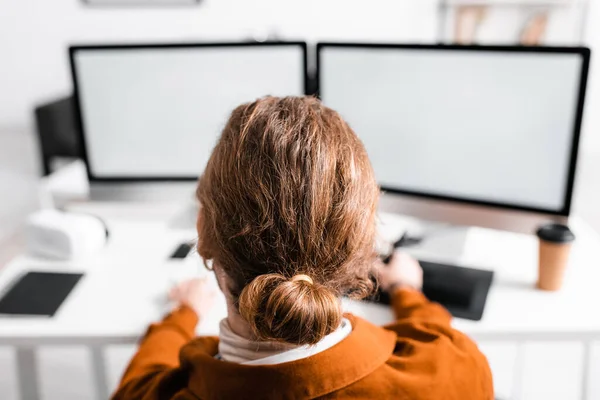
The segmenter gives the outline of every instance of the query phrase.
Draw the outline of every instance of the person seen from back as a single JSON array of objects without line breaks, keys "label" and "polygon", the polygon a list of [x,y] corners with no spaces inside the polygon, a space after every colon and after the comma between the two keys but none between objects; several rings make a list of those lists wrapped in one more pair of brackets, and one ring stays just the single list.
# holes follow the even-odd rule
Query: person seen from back
[{"label": "person seen from back", "polygon": [[[231,115],[198,183],[197,195],[200,205],[197,223],[199,255],[212,270],[227,301],[228,316],[220,322],[219,337],[195,336],[195,328],[212,307],[214,291],[206,280],[197,279],[181,283],[170,293],[177,306],[165,319],[149,328],[112,399],[176,400],[219,399],[396,399],[493,400],[492,376],[486,359],[469,338],[451,327],[451,315],[441,306],[428,301],[421,292],[422,272],[416,260],[397,252],[387,265],[382,264],[375,250],[376,222],[379,191],[365,147],[341,116],[312,97],[268,97],[237,107]],[[374,293],[374,271],[382,288],[390,293],[396,321],[382,328],[361,318],[343,312],[341,297],[362,299]]]}]

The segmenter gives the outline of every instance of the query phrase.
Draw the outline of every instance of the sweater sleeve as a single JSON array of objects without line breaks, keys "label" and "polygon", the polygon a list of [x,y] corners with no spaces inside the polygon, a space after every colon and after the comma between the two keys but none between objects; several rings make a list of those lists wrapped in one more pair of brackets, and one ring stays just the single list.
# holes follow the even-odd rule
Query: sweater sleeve
[{"label": "sweater sleeve", "polygon": [[195,328],[198,322],[198,317],[192,309],[186,306],[182,306],[167,316],[159,323],[151,325],[140,343],[139,348],[126,370],[112,399],[124,399],[143,398],[144,393],[148,392],[161,382],[176,379],[174,369],[179,367],[179,352],[182,346],[195,337]]},{"label": "sweater sleeve", "polygon": [[431,302],[418,290],[407,288],[399,288],[391,294],[391,304],[397,321],[402,321],[407,319],[431,322],[435,322],[444,325],[449,326],[451,321],[451,316],[448,311],[439,304]]},{"label": "sweater sleeve", "polygon": [[[464,334],[451,327],[451,314],[439,304],[431,302],[418,290],[402,288],[392,293],[392,305],[397,320],[384,328],[394,331],[398,336],[394,353],[396,357],[392,363],[394,367],[412,373],[418,382],[421,375],[423,382],[429,382],[432,390],[434,385],[431,380],[432,375],[436,377],[435,382],[452,382],[444,387],[445,398],[478,399],[492,400],[494,391],[492,377],[488,362],[475,343]],[[414,388],[406,387],[407,392],[412,396],[418,397],[418,392],[424,388],[416,384]],[[413,394],[410,389],[415,389]]]}]

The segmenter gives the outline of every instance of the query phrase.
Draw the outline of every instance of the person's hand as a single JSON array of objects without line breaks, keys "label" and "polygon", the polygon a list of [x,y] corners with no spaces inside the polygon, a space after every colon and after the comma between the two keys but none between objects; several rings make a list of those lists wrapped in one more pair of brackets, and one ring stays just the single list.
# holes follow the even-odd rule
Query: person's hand
[{"label": "person's hand", "polygon": [[423,282],[423,271],[418,261],[406,253],[399,251],[395,251],[387,265],[380,261],[376,264],[375,268],[381,288],[385,291],[389,292],[399,287],[406,287],[421,290]]},{"label": "person's hand", "polygon": [[169,294],[171,300],[179,304],[188,306],[195,311],[199,318],[207,314],[213,306],[216,294],[216,290],[213,285],[210,284],[206,278],[196,278],[181,282],[172,288]]}]

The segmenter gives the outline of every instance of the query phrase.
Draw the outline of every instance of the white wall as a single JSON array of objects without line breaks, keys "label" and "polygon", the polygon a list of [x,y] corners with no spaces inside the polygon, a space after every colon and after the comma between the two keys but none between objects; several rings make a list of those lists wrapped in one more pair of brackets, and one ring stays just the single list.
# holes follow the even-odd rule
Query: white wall
[{"label": "white wall", "polygon": [[0,126],[18,128],[29,125],[32,105],[69,92],[71,88],[66,49],[69,43],[93,42],[162,41],[193,41],[217,39],[241,39],[252,35],[275,31],[283,37],[292,39],[373,40],[429,42],[434,40],[436,25],[436,0],[203,0],[200,6],[192,7],[158,8],[102,8],[85,6],[81,0],[0,0]]},{"label": "white wall", "polygon": [[[385,41],[430,42],[436,41],[438,0],[203,0],[199,6],[163,8],[106,8],[85,6],[82,0],[0,0],[0,129],[28,130],[31,125],[31,111],[34,105],[69,93],[71,88],[66,49],[69,43],[103,42],[237,40],[274,31],[284,39]],[[584,124],[583,151],[600,152],[600,118],[593,111],[600,98],[600,77],[596,83],[595,75],[600,73],[600,62],[592,64],[586,119]],[[572,27],[577,19],[573,11],[563,10],[552,15],[547,37],[554,43],[566,43],[575,34]],[[514,23],[514,18],[501,15],[510,11],[499,9],[490,13],[480,39],[489,42],[494,42],[490,29],[503,29],[502,40],[512,41],[509,19]],[[585,42],[592,47],[600,49],[600,7],[597,0],[591,0]]]},{"label": "white wall", "polygon": [[592,49],[592,58],[590,68],[586,101],[585,115],[583,127],[583,135],[581,144],[582,150],[588,153],[592,156],[600,155],[600,115],[597,111],[600,104],[600,1],[596,0],[590,0],[587,18],[585,37],[584,44]]}]

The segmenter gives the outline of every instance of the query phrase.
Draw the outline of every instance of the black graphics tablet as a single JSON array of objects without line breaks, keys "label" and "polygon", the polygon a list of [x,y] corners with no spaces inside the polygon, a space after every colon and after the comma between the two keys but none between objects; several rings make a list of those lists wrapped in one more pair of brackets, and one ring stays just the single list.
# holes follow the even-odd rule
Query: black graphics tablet
[{"label": "black graphics tablet", "polygon": [[84,274],[76,273],[32,272],[28,272],[16,281],[0,299],[0,314],[32,316],[53,316]]},{"label": "black graphics tablet", "polygon": [[[429,300],[440,303],[455,317],[478,321],[482,318],[489,290],[492,283],[494,273],[491,271],[420,261],[423,272],[423,293]],[[390,304],[390,298],[387,293],[380,291],[369,300],[384,304]]]}]

